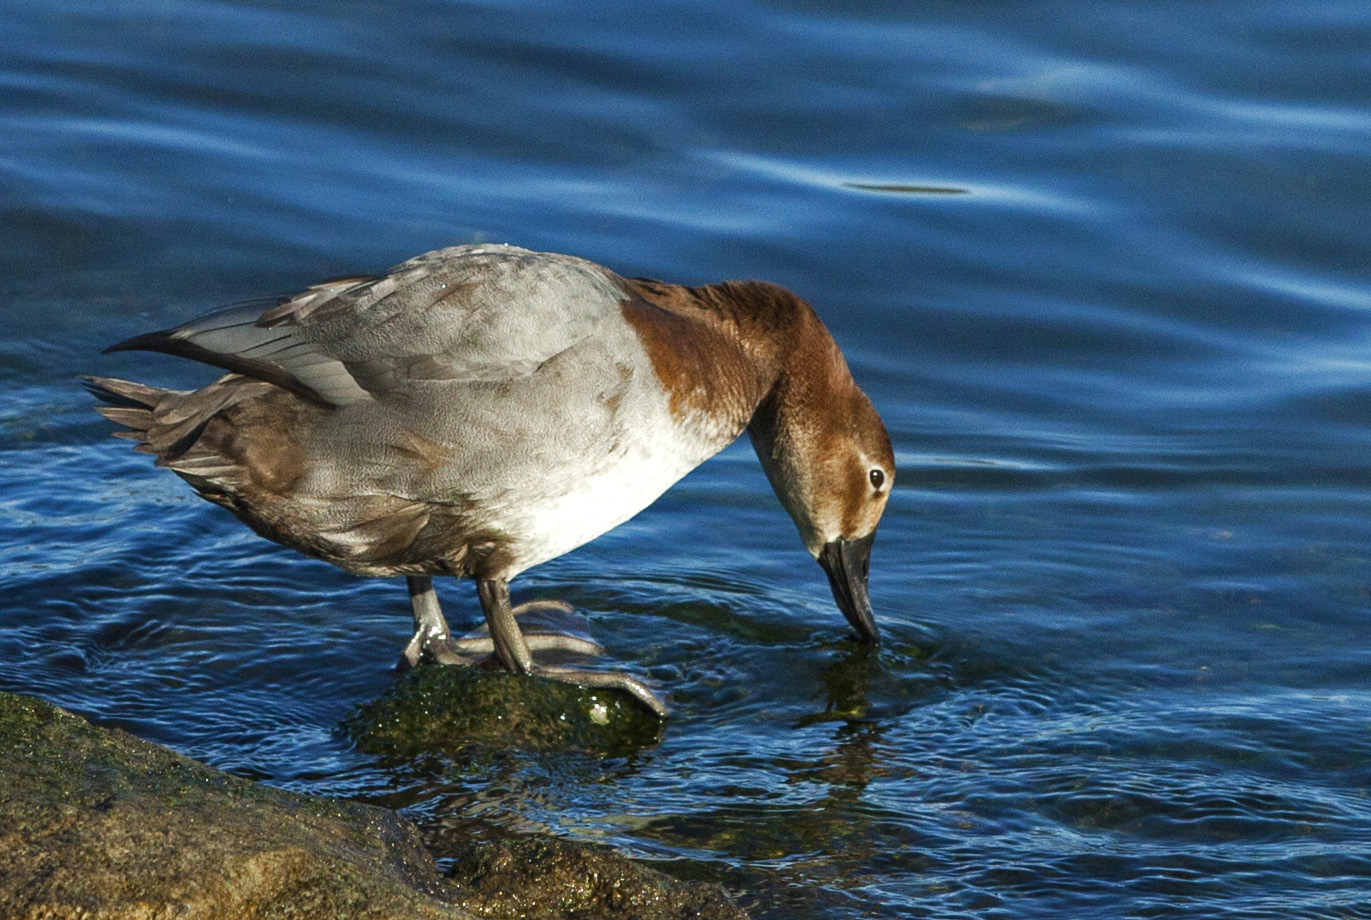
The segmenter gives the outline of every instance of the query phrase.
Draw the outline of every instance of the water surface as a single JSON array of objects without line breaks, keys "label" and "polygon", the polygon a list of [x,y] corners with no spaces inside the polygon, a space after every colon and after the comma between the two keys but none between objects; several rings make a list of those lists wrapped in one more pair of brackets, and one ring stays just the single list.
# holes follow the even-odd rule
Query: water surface
[{"label": "water surface", "polygon": [[[517,3],[38,2],[15,0],[0,16],[0,509],[0,688],[41,696],[234,772],[291,788],[400,806],[421,822],[474,813],[501,825],[611,843],[676,874],[722,881],[756,917],[1371,917],[1371,540],[1368,535],[1371,146],[1371,11],[1362,3],[859,4],[650,2],[627,9]],[[401,581],[359,580],[265,542],[111,437],[74,378],[91,371],[193,386],[212,374],[170,358],[98,355],[106,344],[244,298],[282,293],[331,275],[381,269],[425,249],[485,239],[573,253],[634,273],[690,283],[751,276],[784,283],[815,303],[891,430],[901,471],[873,556],[872,596],[887,644],[874,656],[857,648],[744,442],[704,465],[630,524],[516,581],[516,597],[564,597],[583,611],[612,662],[671,688],[675,713],[661,743],[630,756],[502,754],[428,770],[362,755],[338,727],[354,706],[384,694],[410,622]],[[440,589],[454,621],[478,618],[469,584]]]}]

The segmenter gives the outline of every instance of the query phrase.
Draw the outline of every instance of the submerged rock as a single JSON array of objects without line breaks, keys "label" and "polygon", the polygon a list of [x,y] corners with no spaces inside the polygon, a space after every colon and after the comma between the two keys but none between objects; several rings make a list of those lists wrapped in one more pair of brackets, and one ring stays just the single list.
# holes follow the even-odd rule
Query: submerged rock
[{"label": "submerged rock", "polygon": [[0,692],[0,878],[0,917],[51,920],[156,920],[173,917],[213,920],[376,920],[528,917],[544,920],[602,918],[746,920],[717,886],[677,881],[605,849],[556,840],[464,831],[459,823],[426,831],[446,854],[456,854],[451,878],[442,877],[412,822],[386,809],[291,793],[232,776],[121,731],[97,728],[75,715],[38,700]]},{"label": "submerged rock", "polygon": [[[687,917],[699,920],[748,920],[745,912],[730,901],[716,884],[671,880],[608,849],[578,845],[555,838],[488,837],[480,843],[458,846],[450,877],[463,888],[458,902],[473,912],[493,920],[577,920],[581,918],[632,918],[636,920],[674,920]],[[426,837],[442,851],[450,848],[439,838],[441,832],[426,827]]]}]

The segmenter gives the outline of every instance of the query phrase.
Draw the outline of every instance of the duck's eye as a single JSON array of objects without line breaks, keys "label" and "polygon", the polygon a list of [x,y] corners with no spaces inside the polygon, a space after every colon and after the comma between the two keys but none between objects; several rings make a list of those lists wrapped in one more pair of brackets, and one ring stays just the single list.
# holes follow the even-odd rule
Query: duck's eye
[{"label": "duck's eye", "polygon": [[872,485],[875,490],[879,491],[882,487],[885,481],[885,475],[881,469],[872,468],[869,473],[869,478]]}]

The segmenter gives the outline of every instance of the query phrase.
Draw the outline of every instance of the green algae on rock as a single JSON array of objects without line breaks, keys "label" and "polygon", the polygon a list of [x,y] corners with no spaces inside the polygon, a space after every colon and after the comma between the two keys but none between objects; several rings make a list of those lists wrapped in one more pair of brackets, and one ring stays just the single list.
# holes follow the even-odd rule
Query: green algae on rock
[{"label": "green algae on rock", "polygon": [[404,674],[382,697],[357,709],[348,719],[345,727],[360,749],[377,755],[407,757],[474,746],[524,749],[534,751],[581,750],[611,755],[625,754],[659,743],[662,723],[620,690],[587,688],[549,680],[469,667],[426,665]]},{"label": "green algae on rock", "polygon": [[[449,875],[461,886],[460,904],[475,913],[496,920],[571,920],[594,917],[630,917],[634,920],[671,920],[688,917],[698,920],[746,920],[747,915],[714,884],[674,880],[602,847],[585,846],[551,838],[510,836],[460,848]],[[426,829],[426,835],[432,844],[433,829]]]}]

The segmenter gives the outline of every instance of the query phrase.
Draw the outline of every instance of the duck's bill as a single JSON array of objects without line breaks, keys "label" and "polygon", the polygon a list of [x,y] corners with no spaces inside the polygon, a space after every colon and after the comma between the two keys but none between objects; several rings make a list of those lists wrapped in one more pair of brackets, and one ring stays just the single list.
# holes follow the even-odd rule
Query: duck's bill
[{"label": "duck's bill", "polygon": [[839,539],[825,544],[818,557],[818,561],[827,574],[836,602],[862,642],[878,646],[880,639],[868,595],[868,577],[870,553],[875,533],[853,540]]}]

